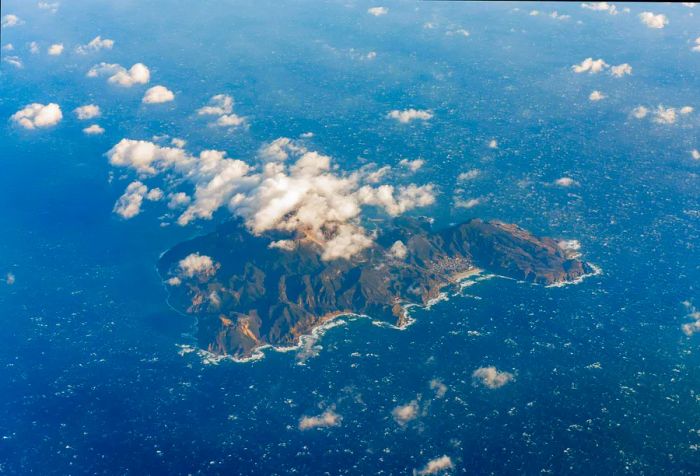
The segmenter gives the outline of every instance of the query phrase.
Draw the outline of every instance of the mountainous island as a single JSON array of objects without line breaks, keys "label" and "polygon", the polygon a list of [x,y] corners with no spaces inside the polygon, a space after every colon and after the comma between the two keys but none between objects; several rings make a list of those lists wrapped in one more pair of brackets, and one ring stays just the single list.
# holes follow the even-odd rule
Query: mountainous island
[{"label": "mountainous island", "polygon": [[516,279],[546,285],[558,284],[576,280],[592,271],[591,266],[578,259],[578,255],[554,239],[537,237],[513,224],[475,219],[440,230],[434,230],[429,219],[401,218],[377,227],[374,244],[351,259],[321,260],[321,245],[309,237],[301,235],[292,240],[271,235],[255,236],[249,233],[241,221],[224,223],[215,232],[181,243],[162,255],[157,268],[170,290],[169,302],[174,308],[197,317],[197,339],[200,347],[216,355],[246,358],[263,345],[288,346],[297,344],[301,336],[310,334],[313,329],[342,314],[362,314],[400,326],[407,322],[407,305],[425,305],[438,296],[442,289],[481,269]]}]

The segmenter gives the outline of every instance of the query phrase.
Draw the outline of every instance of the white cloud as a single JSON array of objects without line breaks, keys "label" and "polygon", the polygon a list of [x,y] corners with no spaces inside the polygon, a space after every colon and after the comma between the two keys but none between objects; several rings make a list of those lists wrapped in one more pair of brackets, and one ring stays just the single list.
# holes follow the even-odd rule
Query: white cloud
[{"label": "white cloud", "polygon": [[181,277],[192,278],[196,277],[202,279],[208,278],[214,275],[219,267],[219,264],[214,262],[212,258],[206,255],[202,255],[198,253],[192,253],[187,256],[178,262],[178,269]]},{"label": "white cloud", "polygon": [[399,405],[392,410],[392,415],[395,421],[402,426],[413,420],[417,418],[419,409],[418,403],[415,399],[407,404],[403,405]]},{"label": "white cloud", "polygon": [[56,44],[52,44],[48,49],[48,54],[54,56],[56,56],[61,55],[64,49],[64,45],[62,43],[58,43]]},{"label": "white cloud", "polygon": [[178,138],[172,138],[171,143],[173,145],[176,147],[181,148],[185,147],[186,143],[187,143],[184,139]]},{"label": "white cloud", "polygon": [[692,158],[696,160],[700,160],[700,151],[697,150],[699,149],[693,149],[691,152],[691,154]]},{"label": "white cloud", "polygon": [[572,66],[572,70],[576,73],[582,73],[587,72],[590,74],[594,74],[598,73],[602,71],[609,66],[604,60],[600,59],[595,60],[594,61],[592,57],[588,57],[579,64]]},{"label": "white cloud", "polygon": [[134,181],[128,185],[124,193],[120,197],[114,207],[114,212],[116,213],[125,219],[129,219],[138,215],[141,211],[141,206],[144,198],[148,192],[148,189],[146,185],[139,181]]},{"label": "white cloud", "polygon": [[611,67],[610,72],[612,76],[620,78],[626,75],[632,75],[632,67],[627,62],[622,64]]},{"label": "white cloud", "polygon": [[13,14],[7,14],[2,17],[0,21],[1,28],[9,28],[21,25],[25,22],[19,18],[19,17]]},{"label": "white cloud", "polygon": [[489,142],[488,147],[492,149],[497,149],[498,147],[498,143],[496,139],[493,139]]},{"label": "white cloud", "polygon": [[481,203],[480,199],[476,198],[471,198],[473,199],[469,199],[463,200],[461,199],[455,200],[454,205],[457,208],[461,208],[470,209],[475,207]]},{"label": "white cloud", "polygon": [[92,104],[87,104],[89,105],[80,106],[73,111],[79,120],[85,120],[94,118],[100,116],[101,112],[99,106]]},{"label": "white cloud", "polygon": [[408,251],[407,248],[403,242],[397,239],[389,249],[389,253],[394,257],[401,260],[405,259]]},{"label": "white cloud", "polygon": [[371,15],[376,16],[380,16],[385,15],[389,12],[388,8],[379,6],[377,7],[372,7],[367,10],[367,12]]},{"label": "white cloud", "polygon": [[639,106],[635,108],[634,108],[632,112],[633,116],[638,119],[642,119],[646,117],[649,112],[649,109],[643,106]]},{"label": "white cloud", "polygon": [[696,52],[700,52],[700,37],[699,37],[695,39],[695,46],[692,47],[692,51]]},{"label": "white cloud", "polygon": [[268,248],[273,249],[279,249],[287,251],[294,251],[297,247],[297,242],[293,240],[286,239],[282,240],[272,241],[268,246]]},{"label": "white cloud", "polygon": [[38,43],[36,41],[32,41],[29,45],[29,49],[31,54],[38,54],[40,50]]},{"label": "white cloud", "polygon": [[694,108],[690,106],[685,106],[681,108],[679,112],[683,115],[691,114],[694,110]]},{"label": "white cloud", "polygon": [[75,51],[79,54],[86,54],[99,51],[103,49],[112,49],[114,45],[114,40],[105,38],[105,39],[98,35],[88,43],[85,45],[78,46]]},{"label": "white cloud", "polygon": [[420,159],[410,160],[406,159],[402,159],[398,164],[402,166],[409,169],[411,172],[415,172],[419,170],[424,164],[424,160]]},{"label": "white cloud", "polygon": [[26,106],[11,116],[11,119],[24,128],[29,129],[48,127],[58,124],[62,118],[62,113],[58,104],[52,103],[46,105],[38,103],[33,103]]},{"label": "white cloud", "polygon": [[340,425],[343,417],[331,409],[329,409],[317,416],[303,416],[299,421],[298,428],[303,431],[318,428],[322,428],[335,427]]},{"label": "white cloud", "polygon": [[39,9],[47,10],[51,12],[51,13],[55,13],[57,12],[60,5],[60,3],[58,2],[51,2],[40,1],[37,5]]},{"label": "white cloud", "polygon": [[3,44],[2,49],[4,51],[13,51],[14,49],[14,47],[12,43],[8,43],[4,45]]},{"label": "white cloud", "polygon": [[11,65],[17,68],[23,68],[23,64],[21,60],[18,56],[3,56],[2,60]]},{"label": "white cloud", "polygon": [[179,286],[182,282],[182,281],[179,277],[175,276],[174,276],[165,281],[167,284],[171,286]]},{"label": "white cloud", "polygon": [[499,371],[496,367],[490,366],[488,367],[482,367],[475,370],[472,375],[473,379],[484,386],[491,389],[496,389],[501,387],[514,380],[514,375],[511,373],[503,371]]},{"label": "white cloud", "polygon": [[150,72],[147,66],[141,63],[136,63],[128,70],[118,64],[109,64],[103,62],[90,69],[87,74],[88,77],[96,77],[104,75],[109,75],[108,82],[112,84],[116,84],[125,87],[130,87],[136,84],[145,84],[149,82],[150,78]]},{"label": "white cloud", "polygon": [[[369,169],[363,168],[350,174],[336,173],[331,165],[331,158],[305,148],[286,138],[280,138],[262,148],[259,153],[262,163],[254,168],[242,161],[227,158],[224,152],[211,150],[202,151],[197,158],[178,148],[159,146],[151,142],[123,139],[107,153],[112,165],[131,168],[142,176],[155,175],[162,172],[176,173],[194,185],[194,198],[177,220],[183,226],[196,219],[210,219],[219,208],[226,207],[235,215],[243,217],[250,231],[257,234],[275,230],[294,234],[296,238],[308,240],[321,247],[322,260],[351,257],[374,243],[360,223],[362,207],[377,207],[393,217],[418,207],[432,205],[435,199],[432,185],[417,186],[413,184],[401,186],[386,185],[372,186],[366,179]],[[289,157],[296,159],[293,163],[288,162]]]},{"label": "white cloud", "polygon": [[460,173],[457,178],[458,181],[465,181],[472,180],[478,177],[480,173],[481,172],[477,169],[473,169],[466,172]]},{"label": "white cloud", "polygon": [[408,123],[414,120],[422,120],[427,121],[433,117],[433,113],[428,110],[417,110],[412,108],[405,110],[393,110],[388,113],[387,117],[394,119],[402,123]]},{"label": "white cloud", "polygon": [[571,18],[571,16],[569,15],[564,14],[560,14],[556,11],[552,11],[549,16],[554,19],[557,20],[567,20]]},{"label": "white cloud", "polygon": [[639,14],[639,17],[642,23],[643,23],[650,28],[657,29],[661,29],[665,27],[669,23],[668,19],[665,15],[661,14],[655,14],[651,12],[646,11]]},{"label": "white cloud", "polygon": [[7,285],[12,285],[16,282],[16,278],[14,274],[10,272],[9,272],[6,274],[5,281]]},{"label": "white cloud", "polygon": [[569,187],[575,185],[576,185],[576,181],[573,179],[569,177],[562,177],[555,180],[555,185],[562,187]]},{"label": "white cloud", "polygon": [[83,132],[88,135],[99,135],[104,133],[105,131],[106,130],[97,124],[93,124],[83,129]]},{"label": "white cloud", "polygon": [[173,193],[168,195],[169,199],[168,207],[172,209],[183,208],[190,204],[191,199],[186,193],[182,192]]},{"label": "white cloud", "polygon": [[443,382],[438,379],[432,379],[430,382],[430,388],[435,391],[435,396],[438,398],[443,398],[447,392],[448,388]]},{"label": "white cloud", "polygon": [[700,312],[688,301],[686,301],[683,303],[688,313],[687,312],[686,318],[690,318],[692,322],[683,324],[681,328],[685,335],[692,336],[696,333],[700,333]]},{"label": "white cloud", "polygon": [[223,127],[237,127],[241,125],[245,122],[245,118],[233,113],[234,100],[231,96],[224,94],[217,94],[210,99],[207,105],[197,110],[197,115],[210,115],[219,116],[215,122],[212,125]]},{"label": "white cloud", "polygon": [[607,12],[611,15],[615,15],[619,13],[616,6],[612,4],[605,2],[591,2],[587,3],[584,3],[580,6],[583,8],[592,10],[597,11],[603,11]]},{"label": "white cloud", "polygon": [[470,32],[468,30],[464,29],[458,29],[454,30],[448,30],[445,34],[448,36],[459,36],[468,37],[470,36]]},{"label": "white cloud", "polygon": [[424,468],[418,471],[414,471],[415,475],[423,476],[436,474],[442,472],[452,469],[454,466],[450,457],[444,455],[429,461]]},{"label": "white cloud", "polygon": [[676,122],[677,114],[675,108],[671,107],[664,107],[663,105],[659,105],[655,111],[653,121],[659,124],[672,124]]},{"label": "white cloud", "polygon": [[149,190],[147,194],[146,195],[146,199],[150,201],[159,201],[163,199],[164,195],[163,191],[159,188],[154,188],[150,190]]},{"label": "white cloud", "polygon": [[687,7],[690,8],[694,8],[697,4],[696,2],[682,2],[682,5]]},{"label": "white cloud", "polygon": [[594,90],[589,96],[589,100],[594,102],[599,101],[607,97],[601,92],[597,90]]},{"label": "white cloud", "polygon": [[148,89],[145,93],[141,101],[146,104],[153,104],[169,102],[174,100],[174,93],[165,87],[160,85],[156,85]]}]

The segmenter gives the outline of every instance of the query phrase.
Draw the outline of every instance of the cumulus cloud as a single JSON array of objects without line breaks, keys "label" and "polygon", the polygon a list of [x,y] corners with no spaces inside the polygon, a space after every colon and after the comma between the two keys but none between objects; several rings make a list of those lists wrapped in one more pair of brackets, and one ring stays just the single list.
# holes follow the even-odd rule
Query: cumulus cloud
[{"label": "cumulus cloud", "polygon": [[75,109],[74,112],[76,116],[79,120],[86,120],[98,117],[102,114],[101,113],[99,106],[92,104],[81,106]]},{"label": "cumulus cloud", "polygon": [[224,94],[219,94],[212,97],[209,101],[207,105],[197,110],[197,114],[203,116],[220,116],[211,125],[223,127],[237,127],[245,123],[245,118],[233,113],[234,100],[231,96]]},{"label": "cumulus cloud", "polygon": [[182,192],[173,193],[168,196],[169,200],[168,204],[168,208],[173,209],[183,208],[190,204],[191,199],[186,193]]},{"label": "cumulus cloud", "polygon": [[473,198],[471,199],[461,199],[455,200],[454,205],[457,208],[461,208],[470,209],[475,207],[481,203],[479,198]]},{"label": "cumulus cloud", "polygon": [[608,13],[611,15],[615,15],[619,13],[617,7],[613,4],[605,2],[590,2],[588,3],[583,3],[581,6],[582,8],[596,11],[603,11]]},{"label": "cumulus cloud", "polygon": [[161,85],[157,85],[150,88],[146,91],[141,101],[146,104],[152,104],[169,102],[174,100],[174,93],[165,87]]},{"label": "cumulus cloud", "polygon": [[700,160],[700,151],[696,149],[694,149],[689,153],[691,153],[691,157],[696,160]]},{"label": "cumulus cloud", "polygon": [[282,240],[272,241],[268,246],[268,248],[273,249],[279,249],[287,251],[294,251],[297,247],[297,242],[293,240],[286,239]]},{"label": "cumulus cloud", "polygon": [[589,100],[594,102],[599,101],[605,98],[606,96],[601,92],[597,90],[594,90],[589,96]]},{"label": "cumulus cloud", "polygon": [[76,48],[76,53],[84,55],[90,53],[99,51],[103,49],[112,49],[114,45],[114,40],[105,38],[105,39],[98,35],[93,39],[85,45],[81,45]]},{"label": "cumulus cloud", "polygon": [[131,168],[144,178],[166,172],[180,175],[194,186],[194,198],[178,218],[178,224],[185,225],[196,219],[210,219],[215,211],[225,206],[234,214],[243,218],[250,231],[255,234],[271,231],[287,232],[299,239],[305,239],[321,247],[323,260],[349,258],[372,245],[373,241],[360,223],[361,210],[366,206],[376,207],[391,216],[396,216],[416,208],[433,204],[435,199],[432,185],[419,186],[412,184],[401,186],[369,184],[366,179],[367,172],[364,168],[352,173],[335,173],[330,157],[311,151],[287,138],[280,138],[265,146],[259,152],[260,163],[253,167],[242,161],[227,158],[222,151],[206,150],[195,157],[181,148],[160,146],[151,142],[123,139],[107,153],[111,165]]},{"label": "cumulus cloud", "polygon": [[26,106],[11,116],[11,119],[19,125],[27,129],[31,129],[48,127],[56,125],[62,118],[62,113],[58,104],[52,103],[46,105],[38,103],[33,103]]},{"label": "cumulus cloud", "polygon": [[371,15],[375,16],[379,16],[386,15],[389,10],[385,7],[380,6],[376,7],[372,7],[367,10],[367,12]]},{"label": "cumulus cloud", "polygon": [[100,135],[104,133],[105,131],[106,130],[97,124],[93,124],[83,129],[83,132],[87,135]]},{"label": "cumulus cloud", "polygon": [[0,24],[2,28],[9,28],[21,25],[25,22],[19,18],[19,17],[13,14],[9,14],[2,16]]},{"label": "cumulus cloud", "polygon": [[649,109],[643,106],[638,106],[632,110],[632,116],[638,119],[642,119],[645,118],[648,114],[649,113]]},{"label": "cumulus cloud", "polygon": [[659,105],[655,111],[653,121],[659,124],[672,124],[676,122],[677,114],[676,109],[672,107],[664,107],[663,105]]},{"label": "cumulus cloud", "polygon": [[8,43],[4,45],[3,44],[2,49],[4,51],[12,51],[14,50],[14,46],[12,43]]},{"label": "cumulus cloud", "polygon": [[488,147],[492,149],[497,149],[498,147],[498,143],[496,139],[493,139],[489,142]]},{"label": "cumulus cloud", "polygon": [[638,119],[642,119],[646,117],[650,114],[652,114],[652,120],[654,123],[668,125],[675,124],[680,116],[685,116],[694,112],[694,108],[691,106],[684,106],[679,108],[675,107],[667,107],[663,105],[658,105],[655,109],[651,110],[644,106],[639,106],[632,110],[632,116]]},{"label": "cumulus cloud", "polygon": [[434,379],[430,381],[430,388],[434,391],[437,398],[443,398],[447,392],[448,388],[443,382],[438,379]]},{"label": "cumulus cloud", "polygon": [[695,46],[692,47],[692,51],[696,52],[700,52],[700,37],[699,37],[695,39]]},{"label": "cumulus cloud", "polygon": [[685,301],[683,304],[687,311],[686,319],[687,318],[691,319],[691,322],[683,324],[681,328],[685,335],[690,337],[696,333],[700,333],[700,312],[693,306],[691,302]]},{"label": "cumulus cloud", "polygon": [[609,66],[603,59],[598,59],[594,61],[592,57],[588,57],[579,64],[572,66],[572,70],[576,73],[582,73],[587,72],[590,74],[596,74],[602,71]]},{"label": "cumulus cloud", "polygon": [[569,177],[563,177],[559,178],[554,181],[555,185],[562,187],[568,187],[572,186],[576,184],[575,180]]},{"label": "cumulus cloud", "polygon": [[130,219],[140,214],[143,201],[148,189],[146,185],[139,181],[134,181],[128,185],[124,193],[120,197],[114,207],[114,212],[116,213],[125,219]]},{"label": "cumulus cloud", "polygon": [[474,381],[490,389],[496,389],[501,387],[514,380],[514,374],[504,371],[499,371],[496,367],[490,366],[488,367],[482,367],[475,370],[472,375]]},{"label": "cumulus cloud", "polygon": [[415,172],[419,170],[424,164],[424,160],[420,159],[410,160],[406,159],[402,159],[398,164],[408,169],[412,172]]},{"label": "cumulus cloud", "polygon": [[655,14],[651,12],[646,11],[639,14],[640,21],[650,28],[657,29],[661,29],[665,27],[669,23],[668,19],[665,15],[661,14]]},{"label": "cumulus cloud", "polygon": [[444,455],[428,462],[425,467],[420,470],[416,471],[414,469],[414,475],[423,476],[428,475],[432,475],[447,471],[453,469],[454,465],[450,457]]},{"label": "cumulus cloud", "polygon": [[23,64],[21,60],[18,56],[6,56],[2,58],[5,62],[17,68],[23,68]]},{"label": "cumulus cloud", "polygon": [[461,182],[464,181],[472,180],[478,177],[480,173],[481,172],[477,169],[473,169],[466,172],[461,173],[457,176],[457,180]]},{"label": "cumulus cloud", "polygon": [[108,75],[108,82],[112,84],[116,84],[123,87],[130,87],[136,84],[147,84],[150,79],[150,72],[147,66],[141,63],[136,63],[128,70],[118,64],[111,64],[103,62],[90,69],[87,74],[88,77],[95,77]]},{"label": "cumulus cloud", "polygon": [[7,285],[12,285],[15,283],[16,279],[14,274],[10,272],[9,271],[6,275],[5,279],[4,279]]},{"label": "cumulus cloud", "polygon": [[407,248],[403,242],[397,239],[389,249],[389,253],[394,257],[398,259],[402,260],[406,257],[408,252]]},{"label": "cumulus cloud", "polygon": [[612,76],[620,78],[626,75],[632,75],[632,67],[627,62],[622,64],[610,67],[610,72]]},{"label": "cumulus cloud", "polygon": [[415,399],[407,404],[403,405],[399,405],[392,410],[392,415],[395,421],[402,426],[413,420],[417,418],[419,409],[418,403]]},{"label": "cumulus cloud", "polygon": [[36,41],[32,41],[29,45],[29,49],[31,54],[38,54],[40,50],[38,43]]},{"label": "cumulus cloud", "polygon": [[178,262],[178,269],[181,277],[207,279],[214,275],[219,267],[219,264],[214,262],[210,256],[204,255],[197,253],[192,253],[187,256]]},{"label": "cumulus cloud", "polygon": [[394,110],[390,111],[387,115],[388,118],[394,119],[402,123],[408,123],[414,120],[420,120],[427,121],[433,117],[433,113],[428,110],[417,110],[412,108],[405,110]]},{"label": "cumulus cloud", "polygon": [[331,409],[329,409],[317,416],[303,416],[299,421],[298,428],[303,431],[318,428],[322,428],[335,427],[340,425],[343,417]]},{"label": "cumulus cloud", "polygon": [[56,44],[52,44],[48,49],[48,54],[54,56],[56,56],[61,55],[64,49],[64,45],[62,43],[58,43]]}]

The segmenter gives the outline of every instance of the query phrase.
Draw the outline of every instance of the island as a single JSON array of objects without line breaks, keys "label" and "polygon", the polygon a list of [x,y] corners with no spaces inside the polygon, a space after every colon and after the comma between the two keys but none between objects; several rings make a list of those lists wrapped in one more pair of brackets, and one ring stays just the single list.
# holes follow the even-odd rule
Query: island
[{"label": "island", "polygon": [[480,269],[515,279],[543,285],[553,285],[576,281],[592,271],[591,265],[580,260],[578,254],[552,238],[540,238],[513,224],[476,219],[435,231],[430,219],[403,217],[375,226],[373,245],[351,259],[321,260],[321,245],[302,233],[291,239],[274,234],[252,235],[240,220],[224,223],[211,233],[179,244],[162,255],[158,263],[158,270],[169,290],[169,303],[176,309],[197,318],[196,337],[200,348],[216,355],[241,359],[249,357],[261,346],[293,346],[316,328],[341,315],[359,314],[400,326],[408,322],[407,309],[412,305],[426,305],[439,296],[442,290]]}]

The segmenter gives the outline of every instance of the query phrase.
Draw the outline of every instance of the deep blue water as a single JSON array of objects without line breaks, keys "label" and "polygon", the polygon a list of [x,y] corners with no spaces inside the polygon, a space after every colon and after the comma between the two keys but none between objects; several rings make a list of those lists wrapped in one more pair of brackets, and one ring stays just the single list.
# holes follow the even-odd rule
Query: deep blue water
[{"label": "deep blue water", "polygon": [[[700,7],[630,4],[631,12],[614,16],[563,4],[515,4],[389,3],[389,14],[376,18],[365,13],[372,4],[345,2],[278,4],[173,1],[165,8],[133,2],[62,2],[56,14],[38,10],[33,3],[5,1],[1,14],[16,13],[26,24],[2,31],[2,45],[12,42],[25,67],[19,70],[4,62],[0,79],[0,276],[12,272],[17,282],[0,286],[0,474],[409,474],[440,455],[451,456],[455,474],[698,474],[700,468],[700,335],[685,336],[680,327],[689,321],[683,301],[699,303],[700,165],[688,151],[700,148],[700,54],[689,49],[700,32]],[[423,211],[443,225],[477,216],[516,222],[536,233],[581,240],[585,257],[604,271],[576,286],[545,289],[494,277],[464,289],[466,294],[415,312],[416,322],[404,331],[375,326],[363,318],[332,329],[315,344],[323,348],[302,363],[295,353],[267,352],[264,359],[247,364],[204,365],[196,354],[178,355],[194,323],[170,309],[154,264],[162,251],[227,219],[225,212],[186,228],[158,225],[166,206],[148,203],[141,215],[127,222],[112,214],[113,204],[131,178],[111,169],[104,154],[121,138],[147,139],[159,133],[188,139],[187,149],[219,148],[248,161],[261,144],[281,136],[294,137],[312,130],[309,146],[332,156],[347,171],[367,161],[395,165],[401,159],[422,157],[427,163],[411,180],[436,183],[439,203]],[[176,94],[176,102],[152,109],[139,104],[144,87],[121,90],[83,75],[100,60],[128,65],[140,61],[151,67],[152,84],[167,84]],[[217,92],[235,96],[237,113],[248,117],[249,129],[226,132],[208,127],[193,112]],[[29,102],[59,102],[65,116],[56,128],[25,132],[8,118]],[[631,118],[628,113],[639,104],[652,108],[659,104],[697,109],[671,126]],[[633,76],[574,75],[569,68],[589,56],[634,66]],[[71,110],[90,101],[101,105],[104,136],[85,137]],[[472,385],[472,371],[488,364],[514,373],[516,380],[495,391]],[[397,125],[384,118],[389,109],[431,108],[436,116],[426,124]],[[331,406],[343,419],[339,427],[300,432],[297,425],[303,415],[318,415]],[[84,58],[71,51],[98,34],[115,39],[115,49]],[[645,9],[667,14],[671,23],[662,30],[647,29],[635,15]],[[403,427],[392,420],[392,409],[417,399],[420,415]],[[527,14],[531,9],[572,15],[568,22]],[[67,47],[62,57],[47,57],[45,46],[61,40]],[[454,208],[454,197],[482,199],[473,209]],[[458,185],[456,174],[480,168],[479,179]],[[564,189],[551,185],[559,176],[573,177],[580,185]],[[378,52],[374,61],[357,61],[350,49]],[[436,378],[448,387],[440,399],[429,385]],[[451,28],[468,28],[468,39],[444,35]],[[587,95],[597,88],[609,97],[592,104]],[[44,48],[37,56],[26,50],[32,40]],[[499,149],[487,148],[490,139],[497,138]]]}]

